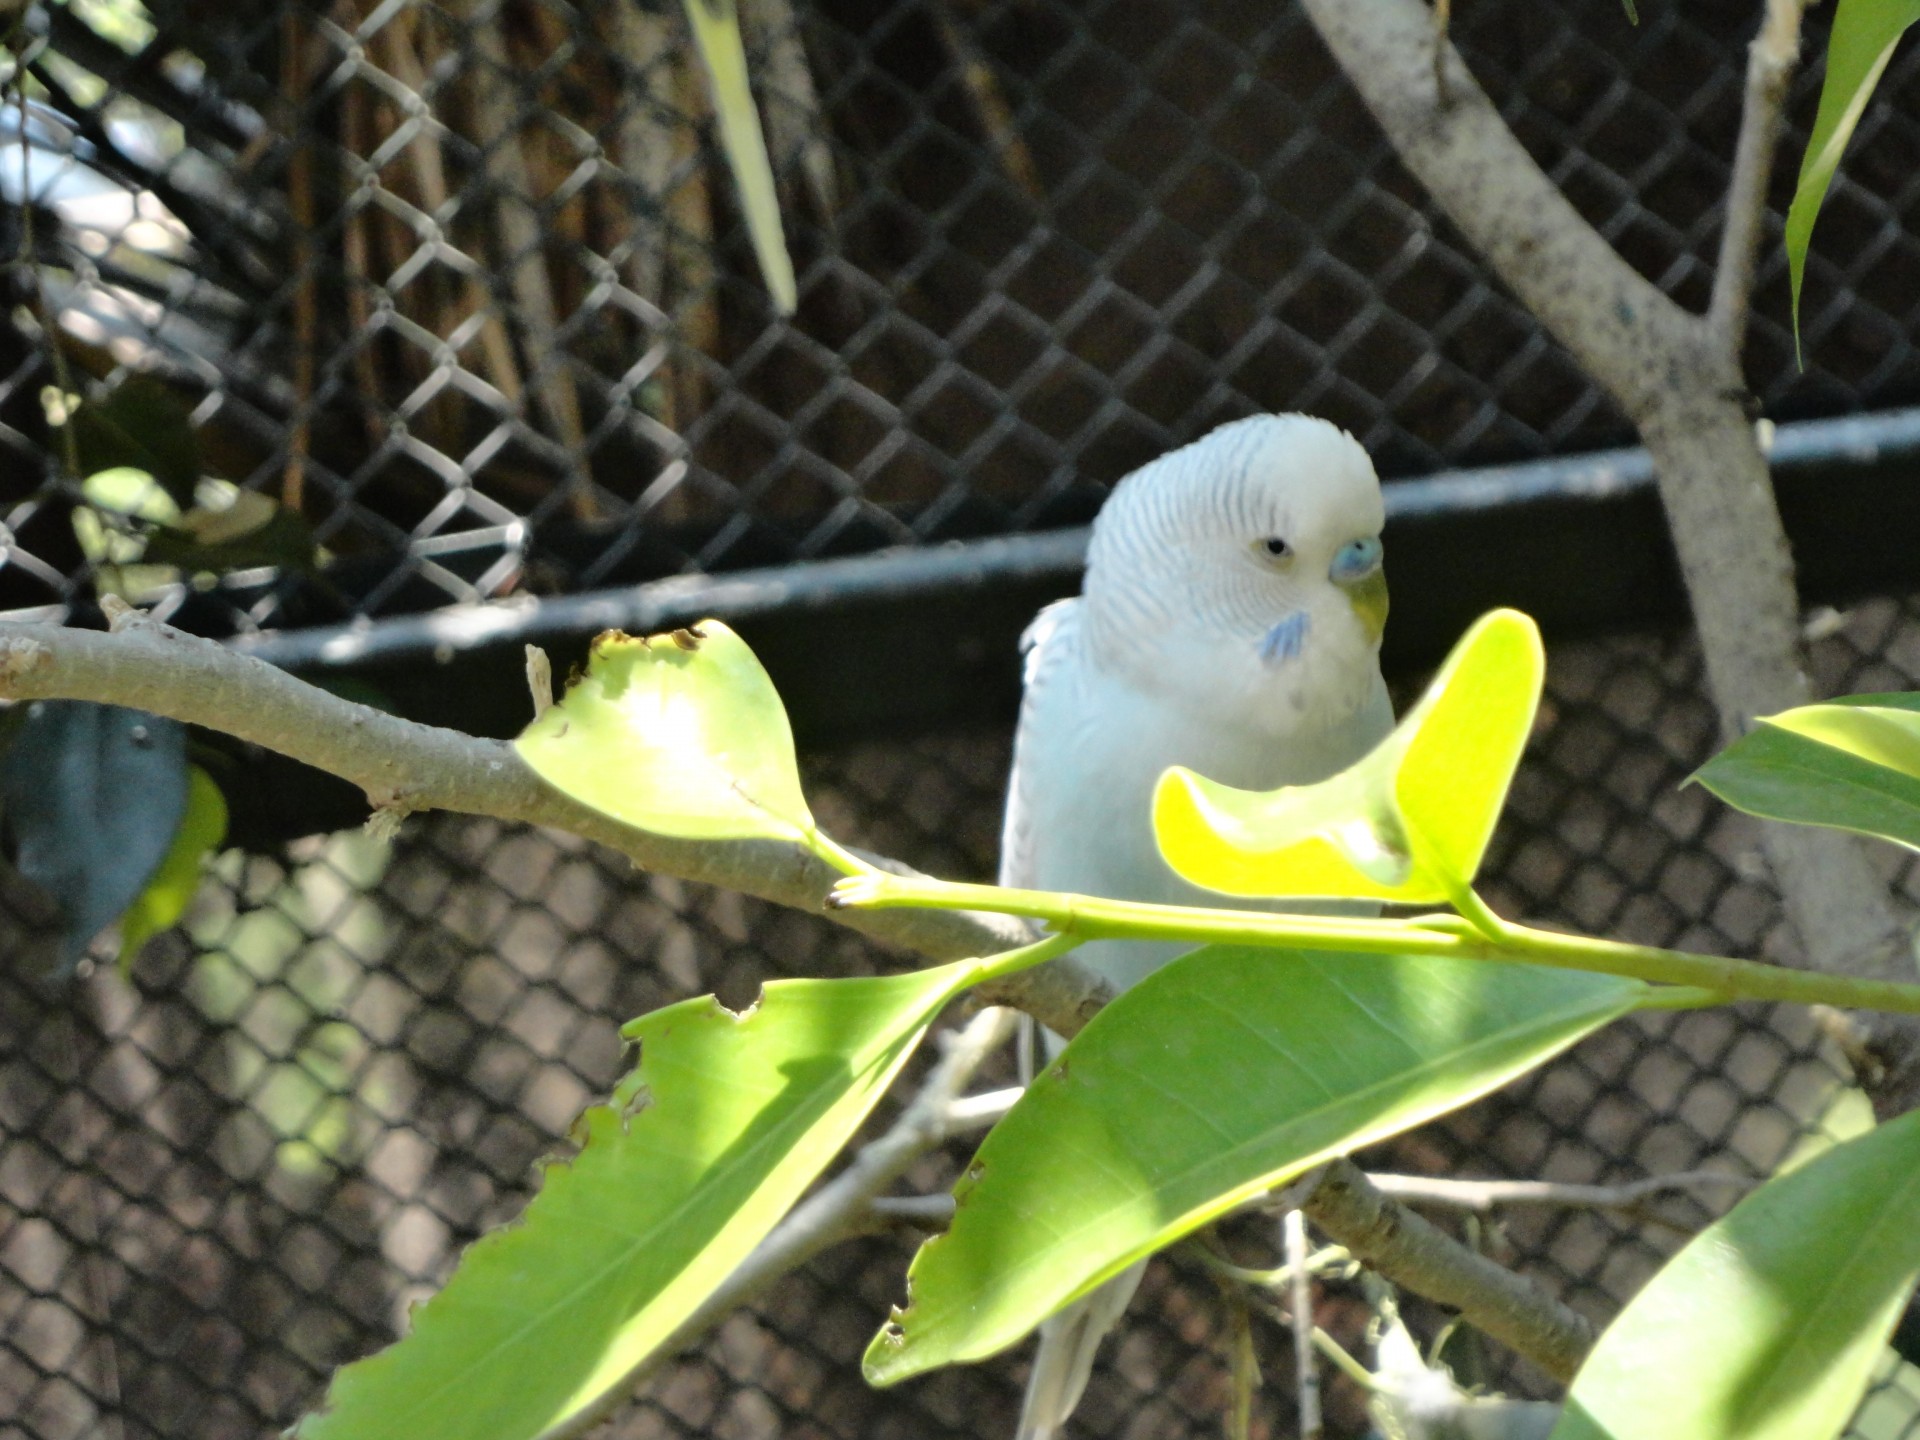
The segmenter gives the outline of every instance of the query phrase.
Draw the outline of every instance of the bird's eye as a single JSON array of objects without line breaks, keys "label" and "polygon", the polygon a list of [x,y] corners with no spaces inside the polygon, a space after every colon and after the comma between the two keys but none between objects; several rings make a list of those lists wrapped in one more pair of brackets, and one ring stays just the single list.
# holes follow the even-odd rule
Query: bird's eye
[{"label": "bird's eye", "polygon": [[1257,542],[1257,550],[1269,559],[1283,559],[1291,554],[1291,547],[1284,538],[1277,536],[1268,536]]}]

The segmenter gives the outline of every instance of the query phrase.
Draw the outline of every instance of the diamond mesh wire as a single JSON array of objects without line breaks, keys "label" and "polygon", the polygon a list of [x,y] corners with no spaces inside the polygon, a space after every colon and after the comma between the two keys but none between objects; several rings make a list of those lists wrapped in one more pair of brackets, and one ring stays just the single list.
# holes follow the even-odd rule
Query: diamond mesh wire
[{"label": "diamond mesh wire", "polygon": [[[405,0],[244,0],[228,6],[94,0],[32,13],[24,55],[37,101],[26,134],[36,225],[20,224],[19,116],[4,166],[15,233],[44,263],[11,272],[14,318],[0,360],[0,439],[9,449],[0,609],[62,609],[90,590],[40,392],[52,384],[97,395],[139,370],[163,376],[191,412],[210,471],[302,511],[325,551],[319,575],[246,570],[214,589],[149,575],[159,601],[211,633],[379,615],[510,593],[543,594],[1081,521],[1126,469],[1225,418],[1261,409],[1311,408],[1353,429],[1391,476],[1621,443],[1627,427],[1481,268],[1400,168],[1296,10],[1166,1],[750,1],[742,9],[801,282],[799,314],[780,321],[754,273],[698,68],[676,6],[517,0],[469,9]],[[1652,7],[1638,27],[1603,0],[1462,6],[1454,36],[1531,151],[1633,263],[1686,303],[1700,303],[1737,113],[1748,3]],[[1804,309],[1810,370],[1794,367],[1775,209],[1747,360],[1757,396],[1778,419],[1892,405],[1920,396],[1915,348],[1920,58],[1896,56],[1823,216]],[[1781,208],[1818,81],[1797,82],[1774,200]],[[59,376],[34,333],[51,316],[67,337]]]},{"label": "diamond mesh wire", "polygon": [[[479,1230],[513,1214],[576,1113],[621,1072],[621,1019],[707,989],[738,1005],[776,975],[868,973],[898,962],[820,919],[626,870],[625,864],[569,838],[465,818],[420,817],[389,846],[357,833],[301,842],[282,863],[229,855],[183,932],[151,947],[126,984],[105,974],[53,992],[9,972],[0,985],[0,1409],[31,1440],[99,1435],[235,1437],[288,1423],[316,1400],[330,1368],[391,1339]],[[1783,955],[1790,943],[1759,867],[1753,825],[1679,782],[1710,750],[1714,727],[1690,641],[1649,633],[1553,646],[1547,707],[1490,858],[1490,898],[1504,911],[1638,940],[1750,955]],[[1834,1104],[1843,1071],[1803,1010],[1744,1007],[1621,1022],[1486,1102],[1365,1158],[1382,1169],[1607,1183],[1702,1167],[1738,1177],[1769,1172]],[[623,1436],[952,1436],[1012,1433],[1021,1355],[876,1393],[858,1379],[858,1354],[900,1293],[905,1237],[850,1244],[809,1265],[652,1382],[607,1432]],[[829,829],[940,874],[989,875],[1008,736],[996,730],[863,745],[808,756],[809,788]],[[1096,1378],[1076,1433],[1129,1436],[1214,1434],[1228,1394],[1222,1303],[1203,1269],[1179,1253],[1159,1263]],[[1479,1227],[1478,1242],[1598,1318],[1611,1316],[1673,1249],[1738,1193],[1720,1187],[1662,1196],[1629,1210],[1507,1208]],[[1822,679],[1843,691],[1920,685],[1920,598],[1864,602],[1815,651]],[[1357,1294],[1335,1285],[1322,1300],[1321,1321],[1356,1346],[1365,1320]],[[1332,1434],[1362,1434],[1363,1399],[1335,1380]],[[928,1160],[908,1183],[928,1192],[947,1184],[965,1155]],[[1916,1411],[1891,1399],[1876,1436],[1920,1435]],[[1262,1397],[1269,1434],[1290,1433],[1286,1385]],[[31,947],[25,900],[9,906],[10,951]],[[1261,1320],[1260,1344],[1283,1374],[1284,1334]],[[1235,1232],[1244,1259],[1270,1254],[1271,1235]],[[1490,1377],[1531,1390],[1540,1377],[1494,1365]],[[1889,861],[1889,876],[1911,897],[1917,877]]]},{"label": "diamond mesh wire", "polygon": [[[64,615],[93,591],[44,391],[107,392],[138,371],[161,376],[191,413],[208,471],[302,511],[326,550],[317,574],[143,575],[163,613],[215,635],[1076,523],[1132,465],[1222,419],[1257,409],[1312,408],[1354,429],[1390,476],[1620,443],[1625,425],[1483,272],[1396,164],[1296,11],[1154,0],[742,3],[802,290],[793,322],[770,315],[713,142],[704,88],[673,6],[521,0],[485,6],[90,1],[31,13],[23,50],[37,87],[23,167],[17,115],[0,124],[0,212],[41,265],[8,270],[11,324],[0,328],[0,610]],[[864,973],[893,962],[819,920],[644,876],[562,838],[444,817],[414,820],[390,848],[353,834],[302,842],[280,858],[227,856],[185,931],[155,942],[132,974],[49,991],[28,980],[41,910],[18,885],[3,896],[9,965],[0,976],[0,1433],[41,1440],[83,1435],[248,1436],[295,1419],[336,1364],[389,1340],[479,1230],[512,1214],[575,1113],[620,1071],[619,1020],[707,988],[738,1004],[774,974]],[[1714,727],[1691,646],[1668,634],[1555,646],[1548,708],[1492,859],[1498,907],[1607,934],[1731,953],[1780,954],[1787,944],[1747,826],[1677,781],[1706,754]],[[1603,0],[1525,5],[1456,6],[1455,37],[1532,152],[1637,265],[1688,304],[1702,301],[1751,5],[1651,6],[1636,29]],[[1406,1170],[1605,1181],[1700,1166],[1751,1175],[1770,1169],[1829,1103],[1840,1071],[1803,1014],[1746,1009],[1617,1025],[1538,1076],[1371,1159]],[[966,1436],[1012,1432],[1020,1357],[875,1395],[858,1381],[856,1356],[898,1293],[905,1239],[828,1253],[663,1374],[613,1422],[618,1436]],[[1812,369],[1794,370],[1779,260],[1764,269],[1746,373],[1779,419],[1914,401],[1920,59],[1897,55],[1823,216],[1803,313]],[[980,730],[808,756],[818,813],[833,832],[943,875],[990,874],[1007,735]],[[1075,1424],[1084,1435],[1211,1434],[1228,1395],[1219,1297],[1196,1264],[1159,1261]],[[1607,1315],[1729,1195],[1709,1190],[1614,1211],[1504,1211],[1479,1241],[1596,1315]],[[1826,691],[1908,688],[1920,677],[1920,602],[1863,603],[1815,654]],[[1320,1319],[1357,1345],[1360,1302],[1331,1287]],[[1863,1436],[1920,1435],[1893,1389]],[[1799,152],[1815,81],[1801,78],[1781,164]],[[1334,1382],[1334,1433],[1361,1433],[1361,1397]],[[1272,1385],[1256,1433],[1289,1434],[1289,1398]],[[58,374],[42,341],[48,316],[65,336]],[[912,1178],[931,1191],[952,1173],[949,1156]]]}]

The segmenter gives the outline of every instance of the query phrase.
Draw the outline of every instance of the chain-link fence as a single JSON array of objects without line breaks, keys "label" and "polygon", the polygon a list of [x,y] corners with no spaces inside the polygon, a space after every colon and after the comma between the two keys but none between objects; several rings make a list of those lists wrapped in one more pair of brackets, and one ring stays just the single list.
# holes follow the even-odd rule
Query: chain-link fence
[{"label": "chain-link fence", "polygon": [[[678,7],[605,0],[478,5],[81,0],[24,10],[13,40],[31,102],[0,117],[0,184],[11,316],[0,337],[0,611],[80,619],[112,587],[210,635],[391,617],[452,602],[545,595],[1080,523],[1126,469],[1223,419],[1261,409],[1312,409],[1353,429],[1391,477],[1624,443],[1625,424],[1486,275],[1400,169],[1296,10],[1243,4],[743,0],[741,8],[801,285],[798,315],[775,318],[756,275]],[[258,1435],[314,1404],[329,1369],[390,1339],[480,1229],[512,1214],[574,1115],[620,1071],[619,1020],[703,989],[738,1003],[774,974],[860,973],[897,962],[820,920],[646,876],[564,838],[462,819],[419,818],[391,846],[354,833],[224,859],[185,930],[153,943],[132,972],[50,988],[34,979],[39,897],[10,887],[0,988],[0,1434]],[[1673,634],[1556,643],[1547,710],[1490,867],[1498,907],[1629,939],[1756,956],[1788,946],[1746,823],[1680,782],[1714,738],[1692,648]],[[1689,304],[1704,300],[1752,4],[1649,5],[1633,27],[1613,0],[1518,5],[1457,5],[1454,36],[1535,155],[1639,268]],[[1804,1011],[1748,1009],[1623,1022],[1523,1084],[1374,1158],[1406,1170],[1604,1181],[1699,1167],[1764,1174],[1832,1102],[1841,1074]],[[857,1355],[900,1290],[905,1237],[850,1245],[810,1265],[649,1386],[614,1424],[617,1435],[973,1436],[1011,1433],[1019,1357],[876,1395],[858,1380]],[[1887,408],[1918,400],[1920,58],[1897,56],[1823,217],[1803,312],[1811,370],[1794,369],[1782,268],[1770,243],[1747,360],[1758,399],[1778,419]],[[891,737],[808,756],[816,807],[832,832],[946,876],[992,873],[1006,725]],[[1177,1252],[1155,1266],[1076,1423],[1090,1436],[1211,1434],[1227,1397],[1221,1304],[1205,1270]],[[1709,1188],[1614,1210],[1512,1209],[1478,1226],[1478,1242],[1603,1317],[1729,1195]],[[86,485],[79,407],[186,420],[193,473],[165,499]],[[1920,604],[1882,599],[1858,604],[1816,648],[1828,691],[1920,685]],[[1359,1298],[1332,1287],[1321,1320],[1359,1344]],[[1335,1433],[1361,1433],[1362,1397],[1335,1381]],[[1812,111],[1810,76],[1795,89],[1785,167]],[[1872,1440],[1920,1432],[1887,1397]],[[1271,1386],[1260,1424],[1289,1434],[1289,1397]],[[912,1178],[945,1184],[953,1156]]]},{"label": "chain-link fence", "polygon": [[[155,944],[133,974],[51,992],[12,971],[0,984],[0,1411],[33,1440],[99,1435],[210,1436],[262,1434],[315,1402],[329,1369],[390,1339],[482,1228],[513,1213],[576,1113],[621,1071],[620,1019],[706,989],[737,1005],[779,974],[866,973],[895,962],[825,920],[626,871],[625,863],[564,837],[452,817],[414,819],[391,846],[354,833],[300,844],[281,862],[230,855],[186,932]],[[1715,721],[1687,641],[1643,635],[1553,647],[1546,714],[1490,860],[1490,897],[1504,910],[1636,940],[1748,955],[1778,953],[1787,942],[1759,863],[1754,825],[1679,781],[1710,751]],[[1746,1007],[1622,1021],[1503,1094],[1370,1157],[1391,1169],[1605,1183],[1701,1168],[1743,1177],[1769,1172],[1834,1101],[1843,1075],[1804,1009]],[[614,1424],[613,1435],[979,1436],[1012,1433],[1021,1355],[881,1393],[860,1382],[857,1357],[901,1292],[906,1237],[844,1246],[789,1279],[648,1387]],[[945,875],[990,875],[1008,736],[996,730],[865,745],[810,757],[809,788],[832,831]],[[1140,1436],[1216,1434],[1228,1388],[1222,1303],[1204,1269],[1178,1252],[1158,1264],[1082,1407],[1082,1434]],[[1609,1316],[1731,1193],[1712,1188],[1653,1198],[1627,1210],[1510,1208],[1487,1220],[1479,1242],[1597,1317]],[[1823,681],[1845,690],[1920,686],[1920,602],[1863,603],[1817,651]],[[1322,1321],[1357,1346],[1362,1304],[1338,1286],[1323,1300]],[[1335,1381],[1334,1434],[1360,1434],[1362,1397]],[[965,1154],[957,1149],[909,1180],[927,1191],[947,1184]],[[1273,1434],[1291,1433],[1285,1385],[1265,1397]],[[1920,1435],[1910,1412],[1868,1436]],[[1284,1331],[1262,1328],[1262,1353],[1284,1355]]]},{"label": "chain-link fence", "polygon": [[[0,363],[0,430],[11,456],[0,608],[64,607],[88,588],[41,391],[112,389],[133,369],[161,377],[190,413],[207,469],[299,512],[320,548],[318,568],[234,566],[218,598],[178,585],[168,601],[210,632],[309,624],[513,593],[543,594],[1078,522],[1120,473],[1223,419],[1257,410],[1308,408],[1351,428],[1389,476],[1565,452],[1630,439],[1622,421],[1425,205],[1298,12],[1151,0],[742,5],[801,280],[799,314],[780,322],[754,273],[725,168],[709,145],[706,89],[677,6],[513,0],[487,5],[91,0],[27,11],[21,46],[37,101],[7,126],[13,243],[46,263],[10,271],[17,316]],[[1461,6],[1454,35],[1535,155],[1632,262],[1685,302],[1703,300],[1754,8],[1745,2],[1652,6],[1636,27],[1611,0]],[[1920,60],[1897,60],[1823,216],[1804,309],[1812,371],[1795,370],[1779,246],[1769,243],[1747,373],[1775,418],[1893,405],[1920,397],[1915,346]],[[1791,158],[1811,113],[1812,75],[1795,89]],[[57,356],[30,332],[57,318]]]}]

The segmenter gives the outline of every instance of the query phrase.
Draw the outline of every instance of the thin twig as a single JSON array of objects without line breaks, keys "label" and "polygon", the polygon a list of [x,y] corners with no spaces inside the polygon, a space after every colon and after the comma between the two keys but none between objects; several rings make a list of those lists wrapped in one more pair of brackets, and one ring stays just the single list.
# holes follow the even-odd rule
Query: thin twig
[{"label": "thin twig", "polygon": [[1035,207],[1046,204],[1046,192],[1030,150],[1020,132],[992,66],[967,30],[958,22],[946,0],[935,0],[930,12],[941,41],[950,53],[955,73],[970,104],[989,150],[998,158],[1007,176]]},{"label": "thin twig", "polygon": [[1477,1180],[1368,1172],[1368,1179],[1383,1194],[1411,1203],[1483,1213],[1508,1205],[1542,1205],[1597,1208],[1627,1208],[1650,1196],[1676,1190],[1718,1186],[1744,1191],[1760,1183],[1752,1178],[1711,1171],[1694,1171],[1655,1176],[1612,1186],[1529,1180]]},{"label": "thin twig", "polygon": [[1799,54],[1800,30],[1805,0],[1766,0],[1765,16],[1749,51],[1742,121],[1724,207],[1724,223],[1707,319],[1711,341],[1729,367],[1737,370],[1747,328],[1784,101]]},{"label": "thin twig", "polygon": [[796,159],[806,191],[823,223],[829,223],[838,207],[838,189],[832,153],[826,138],[832,131],[823,109],[808,58],[801,18],[791,0],[741,0],[739,15],[743,31],[761,38],[765,53],[755,58],[754,79],[761,93],[769,155],[775,167]]},{"label": "thin twig", "polygon": [[1598,1335],[1593,1323],[1525,1278],[1451,1240],[1425,1220],[1381,1193],[1351,1161],[1337,1160],[1324,1167],[1320,1182],[1303,1208],[1318,1228],[1396,1285],[1458,1310],[1471,1325],[1535,1362],[1556,1379],[1570,1381]]},{"label": "thin twig", "polygon": [[1311,1276],[1303,1211],[1293,1207],[1282,1216],[1282,1227],[1286,1264],[1290,1273],[1289,1306],[1293,1319],[1293,1341],[1297,1402],[1301,1440],[1319,1440],[1323,1430],[1320,1397],[1320,1383],[1312,1339],[1316,1327],[1312,1305]]},{"label": "thin twig", "polygon": [[[369,450],[377,450],[386,436],[368,290],[371,285],[368,230],[375,217],[366,206],[355,205],[343,217],[341,244],[347,307],[355,376],[360,389]],[[345,149],[363,173],[372,147],[370,101],[365,86],[348,86],[342,96],[342,140]],[[377,184],[377,178],[365,173],[364,178]]]}]

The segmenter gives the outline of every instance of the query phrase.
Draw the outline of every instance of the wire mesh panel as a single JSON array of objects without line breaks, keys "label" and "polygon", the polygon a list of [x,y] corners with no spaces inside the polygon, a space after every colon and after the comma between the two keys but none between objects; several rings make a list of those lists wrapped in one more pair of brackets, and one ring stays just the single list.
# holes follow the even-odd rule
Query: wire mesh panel
[{"label": "wire mesh panel", "polygon": [[[26,102],[0,114],[0,244],[13,254],[0,364],[0,612],[68,617],[111,589],[219,636],[1079,523],[1125,470],[1219,421],[1256,410],[1309,408],[1353,429],[1389,477],[1619,443],[1626,426],[1481,269],[1392,158],[1299,13],[1285,6],[1036,0],[742,0],[741,10],[801,285],[798,314],[777,318],[758,279],[678,7],[621,0],[474,5],[81,0],[22,12]],[[391,846],[357,834],[305,841],[280,857],[228,854],[185,931],[154,943],[130,974],[50,988],[34,980],[47,917],[24,886],[7,890],[0,988],[0,1434],[255,1436],[315,1404],[330,1369],[391,1339],[478,1232],[514,1214],[576,1114],[620,1073],[619,1020],[708,988],[740,1005],[771,975],[864,973],[900,963],[820,920],[630,872],[570,840],[465,819],[414,819]],[[1786,948],[1749,825],[1677,783],[1710,749],[1713,719],[1685,641],[1649,634],[1555,647],[1548,707],[1490,866],[1500,909],[1624,938],[1752,955]],[[1654,6],[1632,27],[1613,0],[1458,5],[1453,36],[1533,153],[1635,264],[1687,304],[1703,302],[1752,4]],[[1547,1071],[1373,1159],[1405,1169],[1604,1181],[1692,1167],[1764,1174],[1826,1110],[1842,1076],[1804,1012],[1749,1009],[1621,1023]],[[858,1380],[857,1355],[899,1293],[908,1236],[842,1247],[788,1280],[659,1377],[613,1424],[619,1436],[936,1436],[1010,1433],[1020,1357],[874,1394]],[[1793,368],[1782,268],[1770,244],[1746,371],[1768,412],[1783,419],[1915,401],[1920,59],[1897,56],[1823,215],[1802,315],[1812,369]],[[811,755],[815,807],[832,832],[946,876],[990,875],[1008,737],[980,730]],[[1212,1434],[1227,1397],[1221,1303],[1205,1269],[1180,1251],[1157,1263],[1076,1424],[1088,1435]],[[1604,1317],[1731,1194],[1709,1188],[1619,1211],[1513,1210],[1479,1228],[1482,1244]],[[1864,603],[1817,650],[1825,690],[1909,688],[1920,675],[1920,604]],[[1365,1306],[1337,1285],[1321,1296],[1322,1323],[1357,1346]],[[129,454],[123,431],[166,434],[177,417],[191,452]],[[1782,181],[1811,115],[1812,76],[1795,89]],[[1363,1398],[1335,1382],[1335,1433],[1361,1433]],[[1273,1387],[1260,1433],[1287,1434],[1289,1398]],[[1872,1440],[1918,1433],[1889,1398]],[[952,1155],[910,1177],[930,1191],[951,1177]]]},{"label": "wire mesh panel", "polygon": [[[190,422],[206,472],[284,506],[312,536],[251,552],[155,550],[133,581],[210,633],[339,619],[521,592],[538,594],[1081,521],[1125,470],[1220,420],[1258,410],[1309,408],[1353,429],[1389,476],[1591,447],[1627,439],[1625,426],[1423,202],[1296,9],[1162,0],[742,4],[800,281],[798,315],[776,317],[751,262],[727,170],[712,148],[708,90],[675,5],[517,0],[467,7],[375,0],[304,3],[89,0],[28,13],[28,90],[0,168],[19,252],[0,374],[0,433],[9,448],[0,608],[46,609],[85,599],[110,546],[74,537],[75,506],[120,531],[158,522],[136,497],[73,493],[72,395],[100,402],[136,373],[156,378]],[[1636,27],[1611,0],[1461,6],[1453,35],[1534,154],[1631,261],[1686,303],[1702,301],[1754,8],[1744,1],[1652,7]],[[1747,360],[1758,397],[1779,417],[1899,404],[1920,394],[1914,332],[1920,60],[1904,54],[1887,75],[1822,220],[1804,309],[1811,371],[1794,369],[1779,247],[1770,241]],[[1789,108],[1799,127],[1812,113],[1811,74]],[[1783,183],[1804,131],[1782,147]]]},{"label": "wire mesh panel", "polygon": [[[706,989],[739,1006],[776,975],[869,973],[902,963],[824,920],[626,870],[624,863],[567,838],[470,819],[420,817],[389,845],[356,832],[300,844],[280,863],[229,855],[183,934],[153,946],[132,973],[48,990],[10,966],[0,986],[0,1411],[27,1437],[258,1435],[316,1403],[329,1369],[392,1339],[479,1231],[516,1213],[545,1158],[565,1153],[570,1120],[624,1068],[616,1026],[627,1016]],[[1544,714],[1489,861],[1489,896],[1504,911],[1642,941],[1749,955],[1786,953],[1787,936],[1758,864],[1754,824],[1679,781],[1711,750],[1714,722],[1689,642],[1644,635],[1553,647]],[[1737,1177],[1770,1172],[1835,1103],[1844,1075],[1804,1009],[1743,1007],[1622,1021],[1496,1097],[1365,1158],[1402,1171],[1609,1183],[1702,1168]],[[974,1436],[1012,1433],[1022,1355],[875,1393],[859,1380],[858,1355],[900,1295],[909,1236],[845,1245],[788,1279],[653,1381],[608,1432],[624,1436]],[[990,874],[1008,737],[995,731],[868,745],[808,757],[809,787],[824,826],[940,875]],[[1190,1253],[1158,1261],[1075,1422],[1085,1435],[1212,1435],[1229,1394],[1220,1292]],[[1717,1186],[1654,1197],[1631,1209],[1506,1209],[1477,1227],[1479,1242],[1597,1318],[1608,1318],[1680,1242],[1739,1193]],[[1816,652],[1822,680],[1839,690],[1910,688],[1920,682],[1920,601],[1863,603]],[[1358,1348],[1366,1313],[1357,1291],[1333,1285],[1321,1296],[1321,1323]],[[1364,1397],[1335,1381],[1332,1433],[1362,1434]],[[964,1151],[922,1164],[907,1187],[929,1193],[950,1182]],[[1288,1387],[1275,1383],[1262,1400],[1268,1434],[1289,1434]],[[1243,1260],[1270,1263],[1272,1236],[1260,1228],[1228,1235]],[[1284,1332],[1260,1320],[1259,1345],[1283,1374]],[[29,950],[32,915],[14,904],[7,948]],[[1920,1433],[1893,1403],[1875,1440]],[[1487,1375],[1530,1390],[1541,1377],[1493,1365]]]}]

